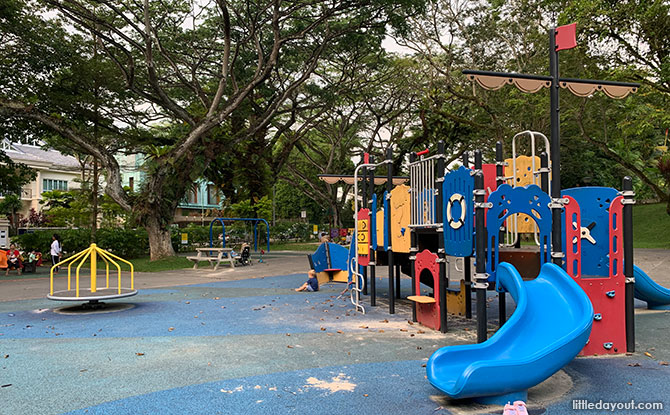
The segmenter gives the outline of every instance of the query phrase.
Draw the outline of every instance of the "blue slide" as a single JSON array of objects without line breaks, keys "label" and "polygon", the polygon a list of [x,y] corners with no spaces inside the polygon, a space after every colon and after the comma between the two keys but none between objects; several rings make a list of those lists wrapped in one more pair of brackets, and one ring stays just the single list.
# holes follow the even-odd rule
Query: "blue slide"
[{"label": "blue slide", "polygon": [[655,310],[665,310],[670,309],[670,289],[663,287],[652,280],[643,270],[636,266],[634,266],[635,288],[635,298],[647,302],[648,308]]},{"label": "blue slide", "polygon": [[479,402],[489,404],[502,404],[515,400],[526,400],[528,389],[548,378],[573,359],[587,343],[591,330],[594,312],[589,298],[576,282],[561,268],[551,263],[544,264],[536,280],[524,282],[514,266],[502,262],[497,269],[498,282],[510,293],[516,304],[516,309],[508,321],[487,341],[480,344],[442,347],[431,356],[427,365],[427,376],[432,385],[454,399],[475,398]]}]

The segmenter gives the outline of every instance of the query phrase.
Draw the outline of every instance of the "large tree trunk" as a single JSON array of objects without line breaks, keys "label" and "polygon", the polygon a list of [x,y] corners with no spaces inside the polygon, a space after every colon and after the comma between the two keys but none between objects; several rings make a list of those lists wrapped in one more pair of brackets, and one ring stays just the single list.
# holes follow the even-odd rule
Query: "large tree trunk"
[{"label": "large tree trunk", "polygon": [[171,242],[171,234],[169,228],[166,226],[162,226],[158,218],[154,216],[148,216],[141,221],[148,233],[150,252],[150,257],[151,261],[157,260],[163,258],[174,256],[176,255]]}]

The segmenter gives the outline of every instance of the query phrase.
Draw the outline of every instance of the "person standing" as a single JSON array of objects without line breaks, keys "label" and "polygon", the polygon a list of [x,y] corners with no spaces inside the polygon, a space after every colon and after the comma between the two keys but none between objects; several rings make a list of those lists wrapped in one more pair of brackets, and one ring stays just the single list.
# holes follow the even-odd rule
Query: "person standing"
[{"label": "person standing", "polygon": [[[52,265],[55,265],[60,262],[60,258],[62,257],[62,247],[60,242],[60,238],[58,234],[53,234],[52,238],[51,249],[50,251],[52,259]],[[59,273],[59,269],[57,266],[55,269],[55,273]]]}]

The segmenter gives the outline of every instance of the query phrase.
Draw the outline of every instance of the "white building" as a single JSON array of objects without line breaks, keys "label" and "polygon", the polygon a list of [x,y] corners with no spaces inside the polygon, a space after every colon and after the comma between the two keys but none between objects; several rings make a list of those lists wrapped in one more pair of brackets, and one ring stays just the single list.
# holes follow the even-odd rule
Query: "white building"
[{"label": "white building", "polygon": [[67,190],[79,188],[81,175],[82,166],[75,157],[64,155],[56,150],[44,150],[39,145],[11,143],[7,140],[3,140],[1,145],[4,152],[15,162],[24,164],[36,171],[36,179],[22,187],[21,198],[24,207],[19,213],[27,217],[31,208],[39,211],[44,207],[40,203],[42,192],[53,190]]}]

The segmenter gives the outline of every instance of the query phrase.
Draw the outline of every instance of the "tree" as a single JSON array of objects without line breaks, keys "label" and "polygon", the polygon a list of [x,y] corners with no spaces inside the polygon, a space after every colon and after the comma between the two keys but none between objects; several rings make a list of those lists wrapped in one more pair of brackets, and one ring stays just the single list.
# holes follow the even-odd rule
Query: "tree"
[{"label": "tree", "polygon": [[[105,171],[107,194],[133,215],[148,232],[152,259],[173,255],[169,227],[177,205],[191,183],[201,176],[214,159],[248,139],[262,136],[287,101],[300,95],[322,56],[335,46],[363,33],[381,41],[388,27],[403,30],[405,16],[421,10],[422,2],[417,0],[332,2],[321,0],[307,2],[268,0],[261,2],[220,0],[203,5],[180,1],[131,3],[105,0],[93,4],[77,0],[46,0],[42,3],[2,0],[7,12],[2,22],[3,55],[9,63],[4,70],[10,80],[21,79],[0,92],[0,112],[13,123],[28,122],[48,129],[73,150],[93,156]],[[113,155],[119,150],[148,152],[147,176],[138,195],[132,201],[122,187],[119,165]],[[91,80],[80,77],[79,66],[104,72],[96,97],[90,97]],[[45,12],[56,12],[68,24],[67,29]],[[91,65],[94,45],[105,53]],[[105,132],[98,140],[91,131],[94,124]],[[51,91],[57,86],[66,86],[56,100]],[[98,102],[99,113],[92,111],[91,102]],[[245,108],[253,108],[251,117]],[[66,78],[71,82],[55,82]],[[40,60],[33,53],[41,53]]]},{"label": "tree", "polygon": [[7,194],[1,202],[0,200],[0,212],[6,215],[10,221],[12,229],[16,234],[18,228],[19,222],[19,216],[18,211],[22,209],[22,203],[19,197],[15,194]]},{"label": "tree", "polygon": [[5,154],[4,152],[0,151],[0,195],[17,194],[21,194],[22,187],[35,178],[36,174],[33,170],[24,164],[20,163],[14,163],[12,159]]}]

